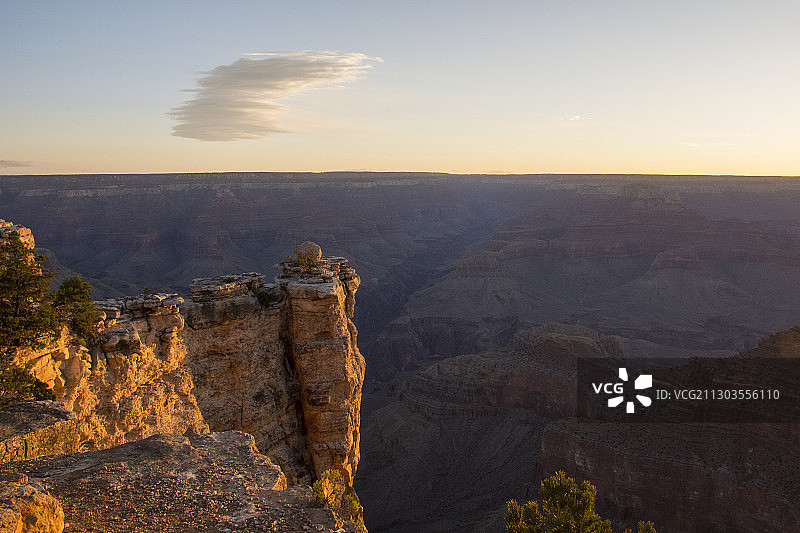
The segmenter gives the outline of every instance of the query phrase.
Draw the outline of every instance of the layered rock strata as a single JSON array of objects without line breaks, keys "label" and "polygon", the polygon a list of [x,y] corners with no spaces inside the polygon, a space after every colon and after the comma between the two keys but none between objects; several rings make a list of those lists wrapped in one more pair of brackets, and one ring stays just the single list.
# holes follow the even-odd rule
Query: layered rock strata
[{"label": "layered rock strata", "polygon": [[616,341],[587,328],[572,325],[550,324],[519,331],[506,349],[442,359],[430,359],[427,367],[395,384],[393,390],[379,390],[375,384],[367,398],[384,397],[382,404],[365,411],[363,427],[365,460],[357,478],[356,489],[364,502],[383,502],[365,506],[367,523],[373,528],[388,532],[417,531],[421,532],[452,531],[493,532],[504,528],[503,512],[507,499],[534,498],[539,479],[535,475],[542,434],[547,423],[558,417],[574,415],[576,399],[576,357],[620,358],[622,354]]},{"label": "layered rock strata", "polygon": [[[317,255],[312,264],[285,262],[275,284],[264,283],[264,276],[254,272],[237,275],[195,279],[191,287],[192,301],[187,304],[176,294],[157,293],[95,302],[102,313],[101,341],[89,350],[65,330],[44,349],[18,351],[17,362],[50,387],[63,407],[76,413],[70,427],[77,430],[80,450],[102,449],[159,433],[203,433],[209,431],[241,430],[253,434],[260,449],[278,462],[292,482],[310,482],[332,468],[339,470],[350,487],[359,461],[360,404],[365,364],[356,344],[357,331],[351,320],[360,278],[342,257],[322,258],[320,247],[313,245]],[[31,458],[34,447],[19,456],[19,443],[8,443],[14,458]],[[38,455],[69,450],[54,445],[48,453],[47,447],[35,447]]]},{"label": "layered rock strata", "polygon": [[56,402],[48,401],[25,402],[0,409],[0,463],[31,459],[41,456],[78,451],[81,441],[75,415]]},{"label": "layered rock strata", "polygon": [[793,362],[775,364],[769,361],[782,358],[796,358],[800,353],[800,328],[792,328],[764,339],[751,351],[729,358],[695,361],[690,365],[658,370],[665,383],[674,383],[714,390],[755,388],[757,383],[778,390],[785,407],[777,410],[763,400],[750,402],[708,402],[703,408],[702,422],[691,422],[690,411],[676,404],[671,420],[688,420],[680,423],[580,423],[570,418],[549,424],[542,435],[538,476],[542,477],[559,470],[597,485],[599,507],[608,515],[622,519],[632,517],[655,521],[659,530],[717,532],[782,532],[800,529],[800,424],[797,420],[799,366]]},{"label": "layered rock strata", "polygon": [[74,413],[82,450],[100,449],[143,438],[158,433],[200,433],[209,431],[192,393],[193,387],[192,377],[184,362],[186,352],[181,333],[184,323],[178,307],[184,301],[175,295],[153,294],[97,302],[104,316],[100,343],[89,351],[65,330],[59,338],[41,350],[21,350],[17,356],[17,362],[30,368],[33,375],[50,386],[61,404]]},{"label": "layered rock strata", "polygon": [[578,357],[599,357],[621,359],[623,355],[616,341],[585,327],[559,324],[549,324],[544,326],[518,331],[505,350],[448,358],[433,364],[406,382],[400,393],[400,398],[409,409],[428,417],[497,415],[514,408],[532,409],[541,414],[554,417],[574,415],[576,408],[576,361]]},{"label": "layered rock strata", "polygon": [[275,284],[264,284],[263,276],[253,273],[197,279],[192,284],[192,303],[184,306],[187,328],[185,334],[188,356],[187,363],[193,374],[198,402],[212,430],[239,429],[253,434],[260,449],[279,463],[292,481],[309,481],[331,468],[339,468],[348,484],[352,484],[359,458],[360,399],[364,373],[364,361],[356,345],[357,332],[351,320],[354,310],[354,296],[361,280],[342,258],[324,258],[316,268],[305,268],[289,262],[284,263]]},{"label": "layered rock strata", "polygon": [[193,302],[184,305],[187,328],[184,333],[188,354],[186,363],[191,370],[195,385],[194,394],[207,422],[214,431],[240,430],[254,435],[259,450],[274,459],[292,482],[309,481],[312,477],[310,453],[306,450],[299,386],[280,337],[281,317],[280,311],[282,295],[275,285],[263,285],[263,276],[255,279],[248,276],[195,279],[192,285]]},{"label": "layered rock strata", "polygon": [[715,533],[785,532],[797,530],[800,525],[797,482],[800,456],[795,445],[796,437],[776,435],[773,428],[757,424],[581,424],[568,420],[561,420],[546,426],[541,442],[539,478],[563,469],[568,475],[588,480],[597,487],[598,507],[604,516],[655,521],[658,530]]},{"label": "layered rock strata", "polygon": [[[658,530],[705,533],[794,531],[800,527],[800,447],[800,424],[790,417],[778,423],[668,423],[576,422],[576,357],[605,358],[613,366],[624,360],[617,340],[579,326],[551,325],[519,331],[506,349],[437,360],[396,386],[393,396],[364,415],[364,461],[356,487],[365,502],[388,501],[384,506],[367,505],[367,521],[381,531],[440,531],[444,530],[495,531],[502,528],[504,501],[537,499],[540,480],[560,470],[597,486],[599,513],[621,527],[636,527],[636,520],[653,520]],[[800,327],[765,338],[756,349],[737,357],[705,360],[702,366],[660,368],[659,375],[669,383],[687,383],[687,375],[705,375],[697,369],[708,369],[715,388],[743,387],[741,376],[755,376],[757,381],[780,390],[789,405],[797,405],[798,366],[770,364],[762,358],[794,358],[800,354]],[[704,411],[707,420],[721,420],[737,408],[722,404]],[[739,407],[742,420],[759,421],[756,415]],[[744,408],[758,410],[769,408],[762,402]],[[392,392],[372,388],[371,397]],[[402,492],[409,483],[417,487],[413,493]]]},{"label": "layered rock strata", "polygon": [[[284,491],[288,483],[309,483],[333,468],[345,483],[348,507],[341,512],[354,519],[362,517],[352,485],[359,458],[359,413],[365,362],[356,345],[357,331],[351,320],[360,279],[343,257],[322,258],[320,247],[313,245],[318,254],[311,263],[285,262],[275,284],[264,284],[264,276],[256,273],[196,279],[191,286],[192,302],[188,304],[177,294],[155,293],[95,302],[101,312],[100,341],[87,348],[66,329],[44,348],[17,350],[14,360],[51,388],[59,402],[32,403],[0,411],[0,461],[14,461],[8,472],[21,472],[21,461],[77,451],[104,450],[127,443],[138,443],[154,434],[167,434],[152,441],[168,445],[159,447],[166,463],[179,456],[207,453],[210,461],[235,449],[257,455],[256,441],[278,466],[265,456],[255,462],[269,464],[275,479],[255,479],[255,486]],[[0,517],[15,533],[25,520],[25,504],[42,500],[36,490],[21,485],[12,491],[23,496],[9,504]],[[243,522],[289,531],[280,520],[265,523],[268,513],[256,510],[221,517],[225,530],[241,530]],[[90,512],[80,517],[83,501],[70,489],[82,482],[78,474],[63,483],[69,516],[77,516],[87,531],[96,526]],[[96,462],[104,473],[115,455],[100,453],[96,455],[74,455],[68,464]],[[254,435],[215,437],[200,437],[210,426],[216,430],[244,430]],[[141,491],[113,515],[125,515],[138,499],[151,504],[147,491]],[[237,495],[228,482],[210,494],[228,502]],[[91,475],[84,493],[93,496],[108,486],[92,484],[101,476]],[[122,455],[147,454],[147,445],[120,448]],[[193,520],[170,515],[160,525],[191,524]],[[291,498],[308,501],[308,488],[295,488]],[[133,519],[124,521],[120,528],[146,531]],[[2,222],[0,229],[31,236],[17,226]],[[145,463],[127,473],[130,479],[141,479]],[[107,483],[127,474],[122,471],[109,476]],[[71,468],[50,466],[63,474]],[[103,531],[113,531],[116,526],[105,524]],[[315,524],[315,529],[327,530],[325,524]],[[304,522],[298,530],[310,529]],[[33,530],[46,530],[36,524]]]}]

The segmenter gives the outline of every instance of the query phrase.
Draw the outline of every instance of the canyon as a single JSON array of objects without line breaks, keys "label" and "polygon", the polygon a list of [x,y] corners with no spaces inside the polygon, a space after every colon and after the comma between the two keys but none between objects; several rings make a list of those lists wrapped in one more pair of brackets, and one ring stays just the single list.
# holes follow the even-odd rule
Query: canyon
[{"label": "canyon", "polygon": [[[0,214],[29,227],[61,277],[76,271],[93,283],[96,298],[117,299],[136,293],[179,293],[182,343],[203,348],[181,363],[192,377],[197,408],[213,431],[242,430],[255,435],[255,444],[284,470],[289,481],[306,482],[332,461],[361,461],[354,482],[371,531],[490,531],[502,526],[503,501],[535,497],[539,480],[558,468],[597,484],[602,511],[621,520],[657,519],[670,531],[712,531],[741,521],[767,530],[796,521],[795,487],[779,472],[777,485],[749,483],[735,465],[720,462],[714,447],[741,434],[738,447],[761,434],[738,428],[687,431],[694,445],[649,456],[604,434],[597,437],[562,420],[572,411],[569,361],[584,353],[608,357],[727,357],[759,347],[758,340],[799,324],[800,184],[789,178],[666,176],[464,176],[399,173],[233,173],[199,175],[93,176],[0,176]],[[318,339],[306,337],[294,348],[286,335],[251,336],[257,323],[285,331],[314,318],[304,304],[286,307],[287,288],[246,275],[223,297],[225,279],[281,262],[296,243],[312,239],[334,256],[347,257],[362,279],[350,326],[339,317],[329,327],[342,355],[358,329],[358,351],[366,362],[361,414],[336,417],[313,404],[357,387],[349,376],[364,363],[354,356],[342,356],[344,374],[331,388],[286,378],[298,370],[269,357],[281,345],[302,360],[316,350]],[[676,506],[692,502],[686,522],[671,522],[670,516],[646,514],[659,506],[660,490],[617,472],[628,463],[644,476],[671,475],[669,465],[688,464],[682,478],[703,489],[691,496],[672,486]],[[275,407],[288,405],[338,429],[312,459],[297,416]],[[189,412],[177,370],[161,365],[168,376],[155,392],[171,397],[173,412]],[[713,495],[728,486],[739,502],[751,498],[777,514],[735,514]],[[789,459],[794,440],[769,437],[757,455],[776,449]],[[155,333],[169,336],[178,325],[166,308]],[[342,295],[325,297],[348,309],[347,282],[341,281]],[[666,438],[653,426],[645,443]],[[270,376],[284,376],[270,387],[261,386]],[[686,459],[704,446],[710,455]],[[207,289],[192,279],[211,276]],[[358,435],[347,434],[352,425],[361,426]],[[252,353],[272,362],[258,365]],[[217,375],[239,376],[219,382]]]}]

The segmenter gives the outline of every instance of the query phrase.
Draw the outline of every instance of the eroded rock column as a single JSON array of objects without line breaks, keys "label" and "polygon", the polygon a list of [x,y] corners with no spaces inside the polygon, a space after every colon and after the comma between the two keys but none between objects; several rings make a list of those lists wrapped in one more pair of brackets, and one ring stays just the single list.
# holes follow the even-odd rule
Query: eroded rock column
[{"label": "eroded rock column", "polygon": [[351,320],[354,308],[354,295],[361,280],[342,258],[327,258],[319,268],[303,269],[289,263],[283,263],[284,273],[276,279],[286,300],[282,309],[281,336],[299,382],[303,421],[306,443],[311,454],[316,476],[333,467],[340,469],[348,484],[352,484],[359,459],[361,389],[363,384],[365,364],[356,344],[357,331]]}]

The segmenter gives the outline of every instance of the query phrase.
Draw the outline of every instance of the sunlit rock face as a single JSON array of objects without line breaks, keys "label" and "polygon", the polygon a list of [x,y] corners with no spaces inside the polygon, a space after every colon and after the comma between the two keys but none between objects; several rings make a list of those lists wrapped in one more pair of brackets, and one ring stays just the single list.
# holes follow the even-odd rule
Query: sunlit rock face
[{"label": "sunlit rock face", "polygon": [[35,243],[33,235],[30,229],[26,227],[12,223],[12,222],[0,219],[0,241],[4,241],[9,233],[17,233],[23,243],[31,248],[35,247]]},{"label": "sunlit rock face", "polygon": [[254,435],[259,449],[279,463],[289,478],[298,482],[314,479],[330,468],[341,469],[348,484],[352,483],[359,459],[359,436],[361,389],[364,376],[364,361],[356,344],[356,330],[351,320],[360,279],[343,258],[324,258],[319,268],[309,269],[285,262],[275,284],[265,284],[262,277],[256,273],[196,279],[192,286],[192,302],[183,307],[187,325],[185,337],[189,355],[187,363],[193,375],[198,403],[212,430],[238,429]]},{"label": "sunlit rock face", "polygon": [[40,350],[20,350],[16,361],[31,368],[33,375],[50,386],[60,404],[74,412],[81,449],[99,449],[143,438],[158,433],[200,433],[209,431],[194,397],[192,377],[184,362],[187,350],[181,334],[185,324],[178,307],[184,300],[176,295],[151,294],[97,302],[103,317],[100,342],[90,350],[85,347],[66,330],[53,342]]},{"label": "sunlit rock face", "polygon": [[[361,390],[366,366],[356,344],[357,331],[352,321],[360,278],[342,257],[323,258],[317,245],[306,263],[285,262],[275,284],[264,284],[264,276],[254,272],[194,280],[190,304],[176,294],[148,292],[137,296],[97,301],[99,340],[88,348],[66,328],[43,348],[15,350],[14,359],[54,391],[56,402],[32,402],[0,410],[0,462],[12,465],[0,472],[0,526],[11,531],[62,531],[65,522],[61,504],[40,487],[44,478],[66,507],[72,531],[110,529],[123,519],[126,530],[157,531],[175,524],[254,531],[277,527],[282,530],[355,531],[362,512],[352,486],[359,459]],[[311,502],[309,484],[331,469],[340,473],[350,499],[343,519]],[[124,487],[124,494],[97,514],[98,501]],[[23,471],[37,475],[37,481],[31,485]],[[156,510],[156,513],[131,513],[131,508]],[[145,481],[121,486],[119,479]],[[214,430],[240,430],[209,435],[209,426]]]},{"label": "sunlit rock face", "polygon": [[359,460],[361,390],[364,378],[365,362],[356,345],[357,331],[352,321],[355,303],[354,296],[361,280],[342,257],[329,260],[319,273],[314,272],[308,277],[299,277],[289,266],[284,266],[284,274],[276,279],[284,297],[281,332],[287,354],[297,376],[307,444],[313,460],[314,470],[317,476],[332,467],[341,467],[347,483],[351,485]]},{"label": "sunlit rock face", "polygon": [[156,293],[96,302],[102,313],[101,341],[88,350],[65,329],[59,338],[40,350],[20,350],[16,359],[52,388],[59,403],[76,414],[68,424],[77,431],[77,445],[49,452],[101,449],[161,433],[204,433],[210,431],[240,430],[253,434],[260,449],[278,463],[292,482],[311,482],[331,467],[341,471],[346,483],[351,486],[359,460],[361,390],[366,366],[356,344],[357,331],[352,321],[360,278],[343,257],[315,258],[319,265],[313,268],[286,262],[274,284],[264,284],[264,276],[256,273],[195,279],[191,287],[192,301],[187,303],[177,294]]},{"label": "sunlit rock face", "polygon": [[15,471],[7,471],[0,475],[0,531],[14,533],[62,533],[64,526],[64,512],[60,502],[47,491],[37,482],[29,483],[28,477]]},{"label": "sunlit rock face", "polygon": [[63,407],[60,403],[53,401],[30,401],[16,404],[0,409],[0,463],[24,460],[59,453],[70,453],[80,450],[81,440],[75,414]]}]

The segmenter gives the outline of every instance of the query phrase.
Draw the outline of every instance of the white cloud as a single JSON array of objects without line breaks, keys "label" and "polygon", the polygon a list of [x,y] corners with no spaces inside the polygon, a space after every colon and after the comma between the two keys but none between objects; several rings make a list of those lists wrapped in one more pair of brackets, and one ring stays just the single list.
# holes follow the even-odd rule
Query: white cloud
[{"label": "white cloud", "polygon": [[286,107],[278,101],[313,88],[337,86],[360,77],[381,58],[373,58],[360,53],[349,53],[318,51],[244,53],[245,57],[227,65],[219,66],[207,72],[198,82],[198,88],[186,90],[195,94],[193,98],[170,111],[169,115],[177,121],[172,133],[176,136],[211,141],[226,141],[261,138],[269,134],[288,131],[278,124],[277,117]]},{"label": "white cloud", "polygon": [[29,161],[4,160],[0,160],[0,168],[14,168],[29,167],[33,166],[33,162]]},{"label": "white cloud", "polygon": [[580,115],[574,115],[569,117],[565,120],[572,121],[581,121],[592,120],[592,117],[588,117]]}]

